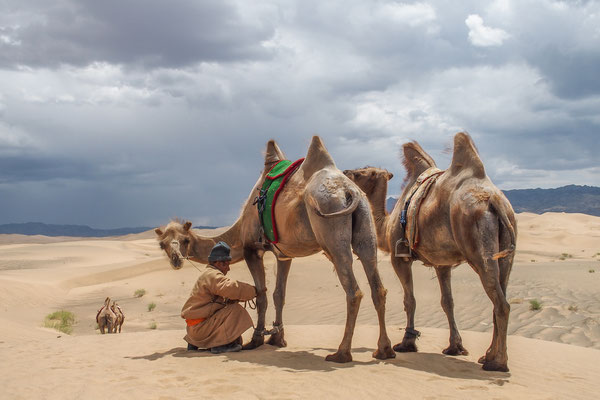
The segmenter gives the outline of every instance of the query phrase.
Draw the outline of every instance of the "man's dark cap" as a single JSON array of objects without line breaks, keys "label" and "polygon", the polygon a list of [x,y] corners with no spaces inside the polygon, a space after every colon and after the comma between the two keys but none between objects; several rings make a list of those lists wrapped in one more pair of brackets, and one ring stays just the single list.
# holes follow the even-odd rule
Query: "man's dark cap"
[{"label": "man's dark cap", "polygon": [[231,261],[230,251],[230,247],[225,242],[221,241],[216,244],[212,247],[208,260],[209,262],[226,261]]}]

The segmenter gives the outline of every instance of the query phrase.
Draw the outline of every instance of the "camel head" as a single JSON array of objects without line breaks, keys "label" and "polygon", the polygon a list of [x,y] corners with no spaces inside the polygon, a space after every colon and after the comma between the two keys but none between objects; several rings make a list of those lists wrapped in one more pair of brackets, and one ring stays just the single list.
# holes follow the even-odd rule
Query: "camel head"
[{"label": "camel head", "polygon": [[384,169],[373,167],[367,167],[351,170],[343,170],[344,174],[355,183],[364,192],[369,196],[373,193],[385,183],[393,178],[393,174]]},{"label": "camel head", "polygon": [[179,269],[183,266],[182,261],[188,254],[188,249],[191,242],[190,238],[192,234],[191,229],[192,223],[188,221],[182,224],[179,220],[174,220],[169,223],[164,230],[164,231],[159,228],[155,229],[159,243],[161,249],[165,251],[169,259],[171,266],[175,269]]}]

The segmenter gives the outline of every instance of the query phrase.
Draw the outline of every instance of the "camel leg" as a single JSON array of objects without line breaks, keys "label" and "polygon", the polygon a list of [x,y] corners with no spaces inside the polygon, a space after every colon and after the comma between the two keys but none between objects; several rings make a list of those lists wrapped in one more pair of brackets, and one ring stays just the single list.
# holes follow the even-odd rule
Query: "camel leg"
[{"label": "camel leg", "polygon": [[412,268],[411,270],[412,261],[405,261],[399,257],[395,257],[392,254],[391,261],[395,271],[401,282],[404,293],[404,307],[407,317],[407,323],[404,336],[402,342],[397,344],[392,348],[397,352],[417,352],[416,340],[421,333],[414,329],[414,318],[416,307],[416,301],[414,296],[412,274]]},{"label": "camel leg", "polygon": [[265,327],[265,318],[268,302],[266,294],[266,286],[265,271],[262,257],[253,249],[248,249],[244,248],[244,258],[252,275],[257,292],[256,302],[258,318],[254,333],[250,342],[246,343],[243,347],[244,350],[254,349],[264,344],[264,336],[263,332]]},{"label": "camel leg", "polygon": [[277,260],[277,271],[276,286],[273,295],[273,299],[276,311],[276,316],[274,324],[275,327],[280,327],[279,331],[275,334],[271,335],[267,343],[279,347],[286,347],[287,344],[284,338],[284,329],[282,326],[282,315],[283,307],[285,303],[286,287],[292,260],[283,261]]},{"label": "camel leg", "polygon": [[[372,299],[378,316],[379,326],[380,329],[377,349],[373,354],[373,358],[382,359],[395,358],[395,353],[391,347],[391,342],[388,336],[385,321],[385,306],[387,290],[383,286],[377,267],[377,247],[376,238],[372,235],[368,234],[369,229],[364,229],[364,223],[370,223],[370,211],[367,207],[364,213],[354,213],[352,247],[362,264],[370,286]],[[369,220],[365,220],[365,215]]]},{"label": "camel leg", "polygon": [[462,346],[462,339],[459,333],[454,316],[454,306],[451,287],[451,267],[435,267],[436,274],[440,285],[441,293],[441,305],[448,318],[450,334],[450,343],[448,347],[441,352],[447,355],[468,355],[468,351]]},{"label": "camel leg", "polygon": [[347,316],[345,326],[344,335],[342,340],[336,353],[327,356],[325,361],[331,361],[341,363],[352,361],[351,350],[351,344],[361,300],[363,295],[359,287],[352,270],[352,254],[349,248],[344,254],[333,254],[328,252],[331,256],[333,262],[340,282],[346,294],[347,310]]},{"label": "camel leg", "polygon": [[[498,259],[500,285],[505,298],[507,297],[507,288],[509,277],[511,272],[514,259],[514,254],[509,255],[509,256]],[[499,241],[500,239],[499,248],[508,248],[511,243],[511,239],[509,234],[500,223],[499,228],[500,228]],[[498,332],[495,314],[493,318],[494,325],[494,329],[492,343],[493,344],[498,342]],[[479,363],[484,364],[488,353],[492,352],[491,345],[486,354],[479,359]]]},{"label": "camel leg", "polygon": [[504,264],[504,283],[501,282],[501,274],[499,262],[491,257],[498,251],[499,245],[498,231],[499,225],[496,215],[486,211],[474,226],[475,228],[465,243],[468,249],[467,259],[479,276],[485,291],[493,304],[493,315],[494,329],[492,342],[485,355],[479,360],[483,365],[483,369],[490,370],[508,372],[507,359],[507,331],[510,308],[505,295],[505,288],[507,284],[509,272]]}]

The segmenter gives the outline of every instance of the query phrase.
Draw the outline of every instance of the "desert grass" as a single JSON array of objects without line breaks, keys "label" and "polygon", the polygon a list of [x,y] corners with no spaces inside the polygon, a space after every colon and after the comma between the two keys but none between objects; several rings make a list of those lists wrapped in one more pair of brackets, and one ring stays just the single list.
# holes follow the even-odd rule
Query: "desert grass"
[{"label": "desert grass", "polygon": [[69,334],[72,332],[75,321],[75,316],[72,312],[61,310],[50,314],[45,317],[44,323],[44,327],[52,328],[64,333]]},{"label": "desert grass", "polygon": [[146,290],[144,289],[137,289],[134,293],[134,297],[139,298],[145,295],[146,294]]},{"label": "desert grass", "polygon": [[530,305],[529,309],[533,311],[536,311],[542,309],[542,303],[536,299],[533,299],[529,301]]},{"label": "desert grass", "polygon": [[562,253],[559,258],[559,260],[564,260],[568,258],[572,258],[573,256],[571,254],[567,253]]},{"label": "desert grass", "polygon": [[156,305],[153,301],[152,303],[148,304],[148,310],[149,312],[153,311],[156,307]]},{"label": "desert grass", "polygon": [[157,329],[157,325],[156,322],[151,322],[148,327],[148,328],[153,330]]},{"label": "desert grass", "polygon": [[589,269],[589,271],[587,272],[591,273],[595,273],[595,269]]},{"label": "desert grass", "polygon": [[570,305],[568,308],[569,311],[577,312],[578,310],[578,306],[576,305]]}]

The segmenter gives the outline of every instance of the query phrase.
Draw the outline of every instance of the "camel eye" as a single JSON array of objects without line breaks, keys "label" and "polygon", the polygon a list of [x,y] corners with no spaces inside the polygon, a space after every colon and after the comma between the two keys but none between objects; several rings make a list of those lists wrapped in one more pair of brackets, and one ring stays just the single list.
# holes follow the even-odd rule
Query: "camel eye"
[{"label": "camel eye", "polygon": [[163,251],[164,250],[166,246],[165,245],[163,242],[160,242],[160,247]]},{"label": "camel eye", "polygon": [[188,239],[184,239],[183,242],[184,246],[185,245],[189,244],[190,240]]}]

